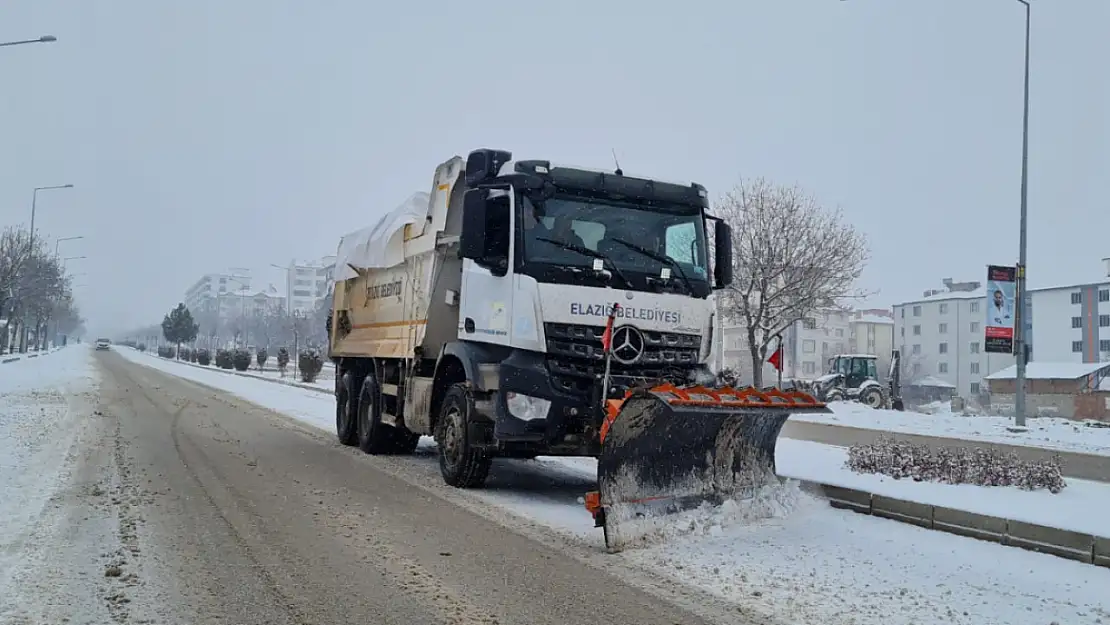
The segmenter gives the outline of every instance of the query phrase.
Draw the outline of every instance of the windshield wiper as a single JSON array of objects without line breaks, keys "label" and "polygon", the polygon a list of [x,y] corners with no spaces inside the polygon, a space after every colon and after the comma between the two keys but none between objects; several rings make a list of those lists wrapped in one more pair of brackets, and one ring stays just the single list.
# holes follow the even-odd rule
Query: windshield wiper
[{"label": "windshield wiper", "polygon": [[674,259],[667,255],[658,253],[638,245],[619,238],[609,238],[609,240],[639,252],[648,257],[670,266],[677,270],[677,272],[687,288],[689,293],[693,294],[694,287],[679,263]]},{"label": "windshield wiper", "polygon": [[612,274],[615,275],[630,289],[634,288],[631,282],[609,257],[599,252],[586,247],[564,241],[543,237],[533,237],[533,240],[541,241],[550,243],[592,258],[600,259],[612,268]]}]

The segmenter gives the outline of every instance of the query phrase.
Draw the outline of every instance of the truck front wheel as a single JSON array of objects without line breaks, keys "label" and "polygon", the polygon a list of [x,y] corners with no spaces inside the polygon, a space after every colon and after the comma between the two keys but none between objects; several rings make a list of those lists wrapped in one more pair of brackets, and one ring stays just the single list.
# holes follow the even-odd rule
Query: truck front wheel
[{"label": "truck front wheel", "polygon": [[463,488],[477,488],[484,484],[490,469],[492,458],[481,450],[471,445],[468,426],[474,412],[473,399],[464,383],[450,386],[444,398],[436,426],[435,437],[438,447],[439,462],[442,476],[448,485]]}]

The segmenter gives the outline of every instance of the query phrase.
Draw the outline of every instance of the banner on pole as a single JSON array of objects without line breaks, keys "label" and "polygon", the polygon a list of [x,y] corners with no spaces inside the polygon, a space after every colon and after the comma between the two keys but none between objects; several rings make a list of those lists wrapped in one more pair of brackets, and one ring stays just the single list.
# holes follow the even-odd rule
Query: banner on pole
[{"label": "banner on pole", "polygon": [[1003,353],[1012,354],[1014,349],[1014,325],[1016,298],[1015,293],[1016,267],[989,265],[988,271],[984,352],[989,353]]}]

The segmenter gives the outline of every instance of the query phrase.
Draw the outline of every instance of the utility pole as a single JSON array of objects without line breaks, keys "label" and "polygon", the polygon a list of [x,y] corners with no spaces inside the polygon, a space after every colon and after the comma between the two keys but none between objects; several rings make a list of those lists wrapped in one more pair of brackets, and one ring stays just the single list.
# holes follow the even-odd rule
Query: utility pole
[{"label": "utility pole", "polygon": [[1028,159],[1030,68],[1031,7],[1028,0],[1017,0],[1025,7],[1025,33],[1022,148],[1019,244],[1019,259],[1015,277],[1016,306],[1014,321],[1014,346],[1016,361],[1015,427],[1026,427],[1026,370],[1028,354],[1025,326],[1026,301],[1027,227]]}]

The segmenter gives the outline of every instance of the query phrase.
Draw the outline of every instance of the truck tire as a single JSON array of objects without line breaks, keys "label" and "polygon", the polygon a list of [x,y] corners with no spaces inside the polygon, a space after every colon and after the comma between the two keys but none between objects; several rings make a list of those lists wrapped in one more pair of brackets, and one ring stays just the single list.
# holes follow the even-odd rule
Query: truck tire
[{"label": "truck tire", "polygon": [[358,442],[357,425],[356,419],[357,411],[356,405],[352,405],[350,388],[353,378],[352,373],[348,372],[336,379],[336,424],[338,440],[342,445],[353,446]]},{"label": "truck tire", "polygon": [[390,432],[393,428],[381,422],[381,406],[380,387],[373,373],[367,375],[362,384],[358,406],[357,429],[357,440],[359,448],[366,453],[374,455],[390,454],[394,448],[394,439]]},{"label": "truck tire", "polygon": [[489,472],[492,461],[492,457],[470,444],[468,426],[474,412],[473,399],[465,384],[459,383],[449,387],[442,402],[436,425],[435,438],[438,446],[439,464],[444,481],[449,485],[461,488],[478,488],[484,484]]}]

